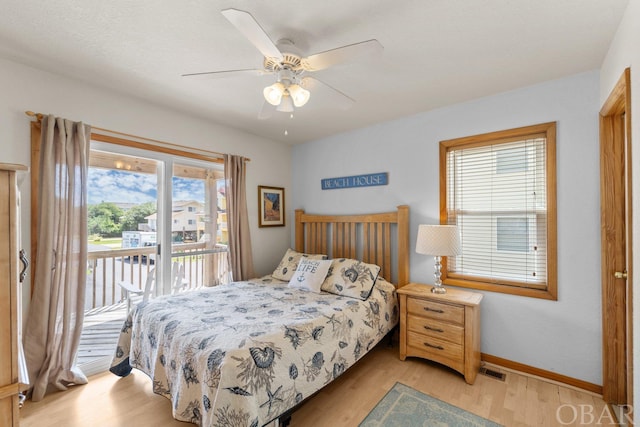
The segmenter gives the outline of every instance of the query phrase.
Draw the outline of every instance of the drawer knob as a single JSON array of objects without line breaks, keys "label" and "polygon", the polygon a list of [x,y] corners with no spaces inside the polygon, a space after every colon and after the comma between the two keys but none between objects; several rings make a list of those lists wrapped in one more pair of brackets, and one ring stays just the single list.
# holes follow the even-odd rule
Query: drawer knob
[{"label": "drawer knob", "polygon": [[425,342],[423,344],[428,347],[433,348],[439,350],[444,350],[444,347],[437,345],[435,345]]},{"label": "drawer knob", "polygon": [[444,310],[440,309],[435,309],[428,307],[424,307],[425,312],[426,311],[429,311],[439,313],[444,313]]},{"label": "drawer knob", "polygon": [[444,331],[443,329],[431,327],[426,325],[423,327],[427,330],[433,331],[441,333],[445,332]]}]

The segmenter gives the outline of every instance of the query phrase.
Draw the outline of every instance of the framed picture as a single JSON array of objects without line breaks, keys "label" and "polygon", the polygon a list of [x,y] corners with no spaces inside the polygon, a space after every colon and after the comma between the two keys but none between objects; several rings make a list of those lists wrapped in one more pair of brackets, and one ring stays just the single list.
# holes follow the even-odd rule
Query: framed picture
[{"label": "framed picture", "polygon": [[285,226],[285,209],[284,188],[263,186],[258,186],[259,223],[259,227],[280,226]]}]

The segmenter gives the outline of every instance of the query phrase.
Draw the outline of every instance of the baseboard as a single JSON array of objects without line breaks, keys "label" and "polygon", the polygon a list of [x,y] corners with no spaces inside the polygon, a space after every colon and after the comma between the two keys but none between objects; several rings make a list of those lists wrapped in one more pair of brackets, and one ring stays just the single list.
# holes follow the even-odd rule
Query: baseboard
[{"label": "baseboard", "polygon": [[595,384],[549,371],[527,365],[517,362],[484,353],[481,353],[481,360],[484,362],[499,366],[526,374],[542,378],[574,387],[600,395],[602,395],[603,390],[601,385]]}]

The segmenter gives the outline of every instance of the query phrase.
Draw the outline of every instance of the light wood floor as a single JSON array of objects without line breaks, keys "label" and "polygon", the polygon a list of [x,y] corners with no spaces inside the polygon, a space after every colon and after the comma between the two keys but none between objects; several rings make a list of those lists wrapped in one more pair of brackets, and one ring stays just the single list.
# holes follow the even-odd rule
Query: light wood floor
[{"label": "light wood floor", "polygon": [[[400,382],[439,399],[509,427],[514,426],[539,426],[590,425],[615,426],[601,398],[590,393],[558,385],[512,372],[506,372],[505,382],[479,374],[474,385],[467,385],[462,376],[443,366],[417,358],[409,358],[403,362],[399,360],[397,345],[390,349],[385,341],[335,381],[302,406],[292,417],[291,427],[312,426],[316,427],[357,426],[377,403],[396,382]],[[109,373],[92,376],[88,385],[75,387],[65,392],[52,393],[39,403],[27,401],[21,411],[21,427],[84,427],[88,426],[185,427],[190,425],[172,419],[170,402],[166,398],[152,394],[150,378],[135,369],[132,374],[122,379]],[[591,409],[592,418],[579,408]]]}]

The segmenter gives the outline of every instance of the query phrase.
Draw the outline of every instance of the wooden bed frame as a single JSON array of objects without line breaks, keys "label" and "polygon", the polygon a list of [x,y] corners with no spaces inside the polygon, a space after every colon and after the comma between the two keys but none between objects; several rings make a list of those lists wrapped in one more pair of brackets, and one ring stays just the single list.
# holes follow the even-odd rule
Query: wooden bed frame
[{"label": "wooden bed frame", "polygon": [[[409,282],[409,206],[398,206],[395,212],[353,215],[337,215],[307,214],[302,210],[296,210],[295,239],[295,248],[298,252],[327,254],[330,258],[352,258],[381,266],[380,275],[400,288]],[[296,405],[270,421],[266,425],[287,426],[291,419],[291,414],[316,393],[314,393]],[[119,372],[110,370],[117,375],[126,375],[130,372]],[[119,365],[129,359],[124,359],[115,367],[120,371]],[[388,337],[393,336],[394,330],[390,330]]]},{"label": "wooden bed frame", "polygon": [[[367,263],[375,264],[381,267],[380,275],[399,288],[409,283],[409,205],[400,205],[395,212],[353,215],[339,215],[307,214],[302,209],[295,210],[295,251],[309,253],[327,254],[330,258],[348,258],[359,259]],[[391,254],[395,249],[396,261]],[[396,275],[392,269],[396,266],[397,270]]]}]

